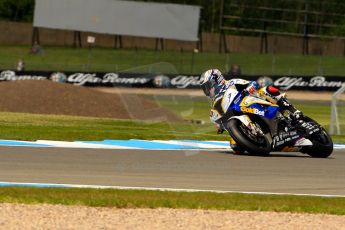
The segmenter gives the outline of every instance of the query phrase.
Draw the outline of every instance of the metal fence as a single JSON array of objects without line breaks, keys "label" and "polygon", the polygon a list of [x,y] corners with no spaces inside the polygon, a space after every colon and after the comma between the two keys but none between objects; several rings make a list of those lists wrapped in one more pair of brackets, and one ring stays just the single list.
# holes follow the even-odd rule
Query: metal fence
[{"label": "metal fence", "polygon": [[238,0],[226,1],[222,0],[221,4],[220,25],[221,35],[223,35],[223,48],[228,52],[228,48],[224,37],[224,33],[247,34],[261,37],[261,52],[267,53],[267,35],[278,35],[299,37],[303,37],[303,55],[309,55],[309,38],[336,38],[345,39],[345,33],[344,26],[345,16],[343,13],[345,9],[345,5],[342,1],[300,0],[255,1],[248,1]]}]

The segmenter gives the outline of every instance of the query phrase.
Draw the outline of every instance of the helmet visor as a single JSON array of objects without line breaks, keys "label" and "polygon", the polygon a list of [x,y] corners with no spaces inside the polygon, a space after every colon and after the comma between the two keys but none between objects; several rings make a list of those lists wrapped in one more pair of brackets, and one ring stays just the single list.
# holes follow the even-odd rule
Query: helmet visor
[{"label": "helmet visor", "polygon": [[211,80],[206,82],[201,85],[201,89],[202,88],[204,93],[206,96],[210,96],[210,90],[217,85],[214,79]]},{"label": "helmet visor", "polygon": [[201,87],[205,95],[208,96],[210,95],[210,88],[208,82],[203,84],[202,83]]}]

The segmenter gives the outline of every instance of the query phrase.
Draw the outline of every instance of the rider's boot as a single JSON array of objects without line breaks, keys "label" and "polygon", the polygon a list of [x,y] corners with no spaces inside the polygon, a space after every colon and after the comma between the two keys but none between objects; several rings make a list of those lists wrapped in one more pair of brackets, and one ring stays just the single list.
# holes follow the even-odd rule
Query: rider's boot
[{"label": "rider's boot", "polygon": [[295,108],[287,99],[285,93],[281,93],[278,88],[275,87],[271,85],[261,89],[261,94],[259,95],[265,96],[263,97],[273,103],[277,103],[283,110],[287,110],[290,111],[294,120],[298,120],[302,118],[303,117],[303,113]]},{"label": "rider's boot", "polygon": [[299,110],[294,107],[287,99],[285,94],[282,94],[276,97],[276,98],[278,106],[284,110],[286,110],[290,111],[291,115],[292,115],[292,119],[298,121],[296,120],[301,120],[303,117],[303,113]]}]

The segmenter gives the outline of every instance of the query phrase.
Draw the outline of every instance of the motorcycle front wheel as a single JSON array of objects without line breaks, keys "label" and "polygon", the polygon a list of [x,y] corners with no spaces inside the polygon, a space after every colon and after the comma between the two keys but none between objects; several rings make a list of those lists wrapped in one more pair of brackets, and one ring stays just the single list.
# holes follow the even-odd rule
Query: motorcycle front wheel
[{"label": "motorcycle front wheel", "polygon": [[246,150],[249,153],[255,155],[268,155],[271,151],[271,145],[266,136],[256,136],[251,133],[251,130],[246,127],[240,120],[236,119],[230,119],[230,120],[227,125],[228,130],[231,136],[236,142],[239,146]]}]

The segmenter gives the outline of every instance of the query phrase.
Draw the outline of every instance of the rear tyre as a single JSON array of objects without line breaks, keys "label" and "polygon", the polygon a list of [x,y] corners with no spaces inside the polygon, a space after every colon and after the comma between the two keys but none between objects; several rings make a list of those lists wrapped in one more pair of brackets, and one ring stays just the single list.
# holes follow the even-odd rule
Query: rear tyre
[{"label": "rear tyre", "polygon": [[267,155],[270,153],[271,149],[271,145],[266,136],[256,136],[252,135],[249,129],[244,125],[243,125],[241,121],[237,119],[230,119],[230,120],[227,125],[227,128],[231,136],[236,142],[239,146],[246,150],[249,153],[255,155]]},{"label": "rear tyre", "polygon": [[314,134],[308,138],[313,144],[313,146],[309,147],[305,147],[301,149],[301,152],[310,155],[311,157],[320,158],[326,158],[330,156],[332,154],[333,150],[333,143],[331,138],[324,128],[321,127],[321,132]]}]

